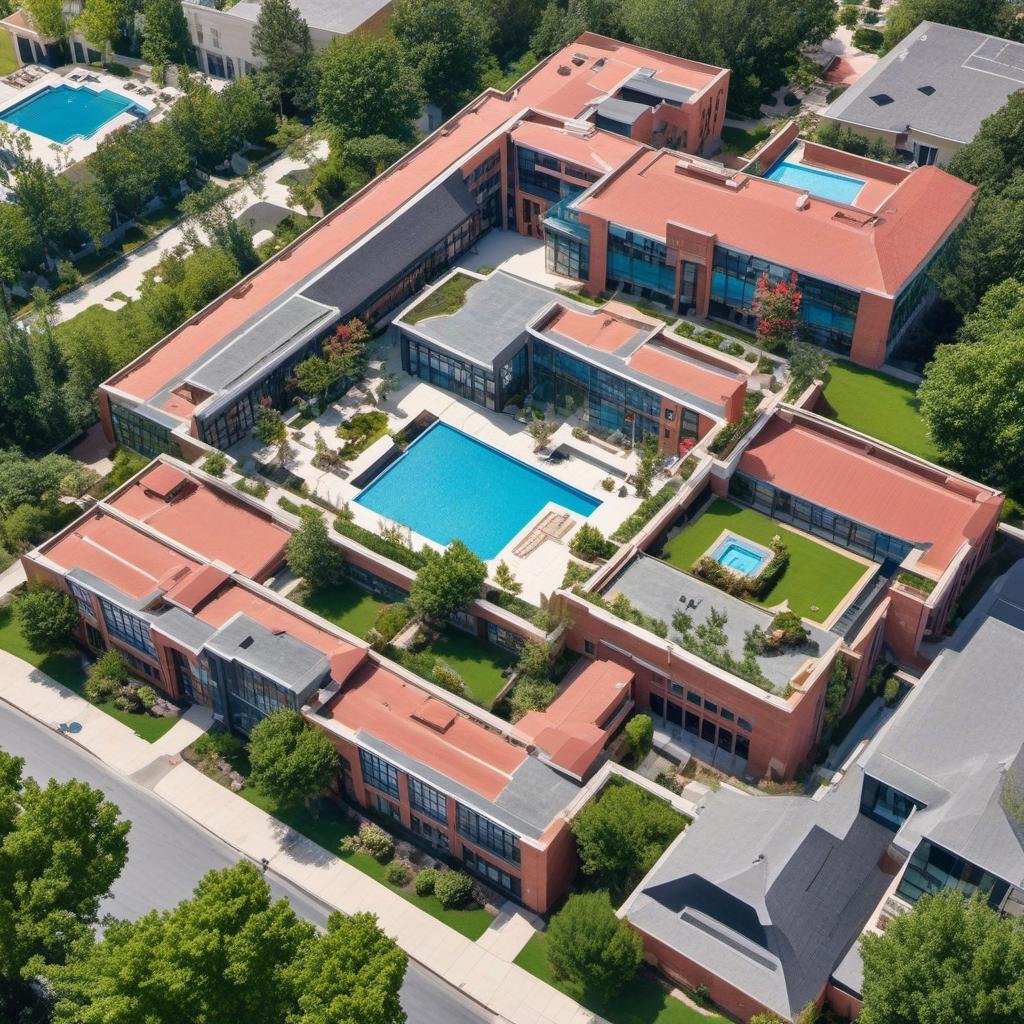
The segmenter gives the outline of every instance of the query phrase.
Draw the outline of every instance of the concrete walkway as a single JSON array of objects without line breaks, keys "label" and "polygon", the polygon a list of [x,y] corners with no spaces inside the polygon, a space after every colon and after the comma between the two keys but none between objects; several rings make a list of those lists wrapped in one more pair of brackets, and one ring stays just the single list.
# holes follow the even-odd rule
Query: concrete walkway
[{"label": "concrete walkway", "polygon": [[162,739],[151,744],[42,672],[8,652],[0,651],[0,698],[57,731],[144,786],[256,863],[265,857],[275,873],[346,914],[367,910],[377,915],[381,925],[414,960],[512,1024],[592,1024],[601,1020],[579,1004],[510,962],[530,937],[534,925],[521,913],[504,913],[478,943],[470,940],[176,757],[209,724],[202,709],[187,713]]},{"label": "concrete walkway", "polygon": [[[100,304],[112,310],[124,305],[120,299],[108,300],[116,291],[135,299],[146,272],[158,264],[162,256],[184,241],[184,231],[180,223],[163,232],[130,253],[112,272],[104,273],[69,294],[65,300],[55,305],[54,316],[56,321],[68,320],[90,306]],[[283,154],[263,168],[261,172],[265,180],[265,190],[262,196],[257,195],[250,185],[243,185],[233,196],[239,203],[239,214],[255,203],[265,202],[287,207],[303,215],[305,211],[288,203],[288,186],[278,182],[288,172],[307,167],[305,162]]]}]

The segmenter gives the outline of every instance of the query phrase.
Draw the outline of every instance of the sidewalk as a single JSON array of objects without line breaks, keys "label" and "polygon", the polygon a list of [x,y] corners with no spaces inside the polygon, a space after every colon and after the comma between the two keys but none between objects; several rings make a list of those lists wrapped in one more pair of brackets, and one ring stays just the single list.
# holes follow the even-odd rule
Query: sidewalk
[{"label": "sidewalk", "polygon": [[[377,915],[381,925],[414,960],[512,1024],[592,1024],[600,1019],[569,998],[506,959],[519,940],[526,942],[525,919],[512,925],[512,934],[492,935],[489,929],[478,943],[470,940],[311,841],[173,756],[190,744],[209,723],[206,709],[192,709],[163,737],[152,745],[42,672],[5,651],[0,651],[0,699],[64,734],[115,769],[133,778],[256,863],[264,857],[278,874],[346,915],[366,910]],[[495,922],[507,927],[508,916]]]}]

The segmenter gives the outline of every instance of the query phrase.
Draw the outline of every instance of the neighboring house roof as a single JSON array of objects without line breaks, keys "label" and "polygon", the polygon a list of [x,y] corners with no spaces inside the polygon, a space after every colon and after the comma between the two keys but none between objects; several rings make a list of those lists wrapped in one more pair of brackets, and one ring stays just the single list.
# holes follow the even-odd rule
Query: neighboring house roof
[{"label": "neighboring house roof", "polygon": [[[391,0],[294,0],[294,6],[310,28],[341,35],[347,34],[355,31],[391,4]],[[229,9],[231,15],[254,24],[257,20],[261,6],[259,0],[246,0]]]},{"label": "neighboring house roof", "polygon": [[940,575],[965,542],[977,542],[998,515],[1000,500],[993,491],[938,469],[915,465],[912,460],[875,447],[868,439],[844,434],[842,428],[822,425],[807,419],[788,419],[777,414],[755,438],[740,460],[739,470],[858,522],[925,548],[920,563]]},{"label": "neighboring house roof", "polygon": [[754,797],[724,787],[630,896],[624,908],[630,923],[789,1021],[824,989],[832,972],[856,939],[892,879],[878,867],[892,836],[887,829],[859,814],[861,776],[854,771],[820,801],[803,796]]},{"label": "neighboring house roof", "polygon": [[911,130],[960,143],[968,143],[976,136],[982,120],[1003,106],[1011,94],[1024,87],[1024,45],[973,31],[924,21],[829,106],[824,115],[830,119],[898,134]]},{"label": "neighboring house roof", "polygon": [[907,818],[896,840],[910,854],[923,837],[1017,887],[1024,887],[1024,822],[1019,813],[1024,776],[1024,705],[1021,699],[1021,666],[1024,662],[1024,561],[1016,563],[987,593],[906,699],[899,713],[870,746],[860,762],[866,773],[926,805]]}]

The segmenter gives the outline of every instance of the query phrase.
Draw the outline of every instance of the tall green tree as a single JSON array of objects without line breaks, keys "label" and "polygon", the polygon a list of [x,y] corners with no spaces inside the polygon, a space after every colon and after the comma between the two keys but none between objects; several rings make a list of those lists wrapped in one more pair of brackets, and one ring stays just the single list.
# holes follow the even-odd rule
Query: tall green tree
[{"label": "tall green tree", "polygon": [[75,26],[88,42],[101,49],[105,59],[109,58],[115,42],[121,34],[126,20],[130,12],[130,6],[123,0],[89,0],[83,6],[81,12],[75,20]]},{"label": "tall green tree", "polygon": [[25,0],[23,6],[28,13],[31,21],[42,36],[48,39],[63,40],[68,36],[69,27],[62,0]]},{"label": "tall green tree", "polygon": [[337,581],[343,566],[341,550],[331,542],[322,514],[314,508],[304,507],[302,511],[302,524],[289,538],[286,554],[288,567],[297,576],[301,578],[310,589],[317,590]]},{"label": "tall green tree", "polygon": [[45,969],[45,976],[54,993],[53,1024],[80,1024],[84,1021],[116,1021],[120,1024],[179,1024],[184,1021],[244,1021],[248,1024],[280,1024],[296,1004],[296,995],[286,977],[300,948],[315,937],[313,926],[298,919],[286,900],[272,901],[268,885],[252,864],[244,863],[208,874],[199,883],[192,898],[161,914],[152,912],[133,922],[119,921],[106,926],[101,940],[82,939],[66,965]]},{"label": "tall green tree", "polygon": [[980,898],[969,900],[955,890],[946,889],[936,894],[921,896],[911,912],[892,918],[883,934],[865,934],[861,947],[863,966],[863,1008],[858,1019],[863,1024],[1016,1024],[1024,1018],[1024,922],[1019,918],[1001,918]]},{"label": "tall green tree", "polygon": [[464,608],[479,597],[487,576],[486,564],[461,541],[455,539],[442,554],[430,553],[427,561],[420,569],[410,591],[409,603],[417,613],[437,621],[444,621],[452,611]]},{"label": "tall green tree", "polygon": [[591,28],[591,12],[588,0],[569,0],[564,6],[556,0],[549,0],[542,13],[530,41],[531,50],[540,57],[547,56],[567,45],[585,31]]},{"label": "tall green tree", "polygon": [[127,860],[129,823],[121,818],[119,809],[105,798],[103,793],[76,779],[61,784],[52,779],[44,786],[22,776],[23,762],[0,750],[0,979],[10,984],[31,978],[43,964],[62,964],[75,941],[89,936],[97,918],[100,900],[119,876]]},{"label": "tall green tree", "polygon": [[290,0],[263,0],[252,36],[252,52],[260,63],[262,71],[274,85],[281,97],[297,110],[310,110],[316,94],[315,69],[312,45],[308,25]]},{"label": "tall green tree", "polygon": [[887,11],[884,35],[885,50],[890,50],[919,25],[922,21],[932,21],[953,27],[1000,35],[1004,35],[1011,30],[1014,8],[1004,0],[900,0]]},{"label": "tall green tree", "polygon": [[395,5],[392,25],[394,33],[404,52],[406,61],[417,73],[428,96],[447,114],[451,114],[479,91],[481,65],[490,53],[490,45],[495,33],[495,26],[488,9],[477,0],[399,0]]},{"label": "tall green tree", "polygon": [[326,733],[310,726],[299,712],[281,709],[266,717],[255,726],[250,734],[249,757],[252,770],[248,782],[273,798],[289,804],[300,800],[307,803],[320,797],[338,772],[340,764],[336,750]]},{"label": "tall green tree", "polygon": [[556,977],[570,982],[580,993],[605,999],[613,995],[634,977],[643,959],[643,945],[640,935],[617,916],[606,892],[571,895],[562,910],[552,917],[546,935],[545,949],[548,961]]},{"label": "tall green tree", "polygon": [[0,286],[10,287],[26,271],[38,266],[42,252],[40,241],[23,209],[19,206],[11,203],[1,203],[0,208]]},{"label": "tall green tree", "polygon": [[224,105],[219,95],[202,75],[180,75],[179,85],[185,94],[173,104],[163,123],[177,134],[192,161],[204,170],[210,171],[230,157],[234,142],[231,133],[232,126],[225,114]]},{"label": "tall green tree", "polygon": [[685,821],[669,804],[634,784],[614,782],[606,788],[599,798],[588,805],[573,820],[572,825],[583,871],[611,890],[614,896],[622,896],[648,872],[670,843],[683,829]]},{"label": "tall green tree", "polygon": [[[76,605],[68,593],[49,584],[33,583],[16,600],[14,607],[16,621],[22,637],[31,650],[40,653],[50,653],[65,649],[69,646],[73,632],[79,621]],[[23,505],[18,508],[29,508],[32,506]]]},{"label": "tall green tree", "polygon": [[985,189],[1005,186],[1017,172],[1024,170],[1024,139],[1020,127],[1024,117],[1024,93],[1018,92],[1011,95],[1003,107],[983,120],[973,140],[959,150],[950,162],[949,171],[964,180]]},{"label": "tall green tree", "polygon": [[143,4],[144,30],[141,51],[142,58],[161,74],[168,66],[193,64],[195,60],[195,52],[191,40],[187,21],[180,3],[175,0],[146,0]]},{"label": "tall green tree", "polygon": [[390,36],[352,35],[333,39],[317,56],[319,87],[317,110],[325,124],[338,128],[348,137],[365,137],[379,134],[402,140],[412,139],[412,123],[422,105],[423,91],[416,72],[408,66],[396,41]]},{"label": "tall green tree", "polygon": [[[12,320],[6,306],[0,305],[0,444],[8,446],[27,446],[35,442],[40,425],[34,400],[35,386],[28,334]],[[4,455],[0,452],[0,477],[2,479]]]}]

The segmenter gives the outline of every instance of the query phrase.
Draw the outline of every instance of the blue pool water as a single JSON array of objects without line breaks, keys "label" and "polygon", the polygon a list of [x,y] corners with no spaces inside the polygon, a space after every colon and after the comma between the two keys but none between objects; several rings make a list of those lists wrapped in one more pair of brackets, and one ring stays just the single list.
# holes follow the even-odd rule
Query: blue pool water
[{"label": "blue pool water", "polygon": [[851,204],[865,183],[863,179],[785,161],[780,161],[764,176],[768,179],[799,188],[821,198]]},{"label": "blue pool water", "polygon": [[84,87],[75,88],[65,84],[44,88],[22,101],[0,112],[0,119],[26,131],[39,135],[59,144],[65,144],[77,136],[88,137],[116,116],[132,108],[144,112],[142,108],[127,98],[109,90],[94,91]]},{"label": "blue pool water", "polygon": [[752,575],[758,572],[770,558],[770,552],[760,546],[730,535],[722,539],[712,552],[710,556],[727,568],[741,575]]},{"label": "blue pool water", "polygon": [[356,502],[444,546],[457,537],[483,559],[493,558],[549,501],[587,517],[601,502],[439,421],[415,441],[397,461],[361,492]]}]

